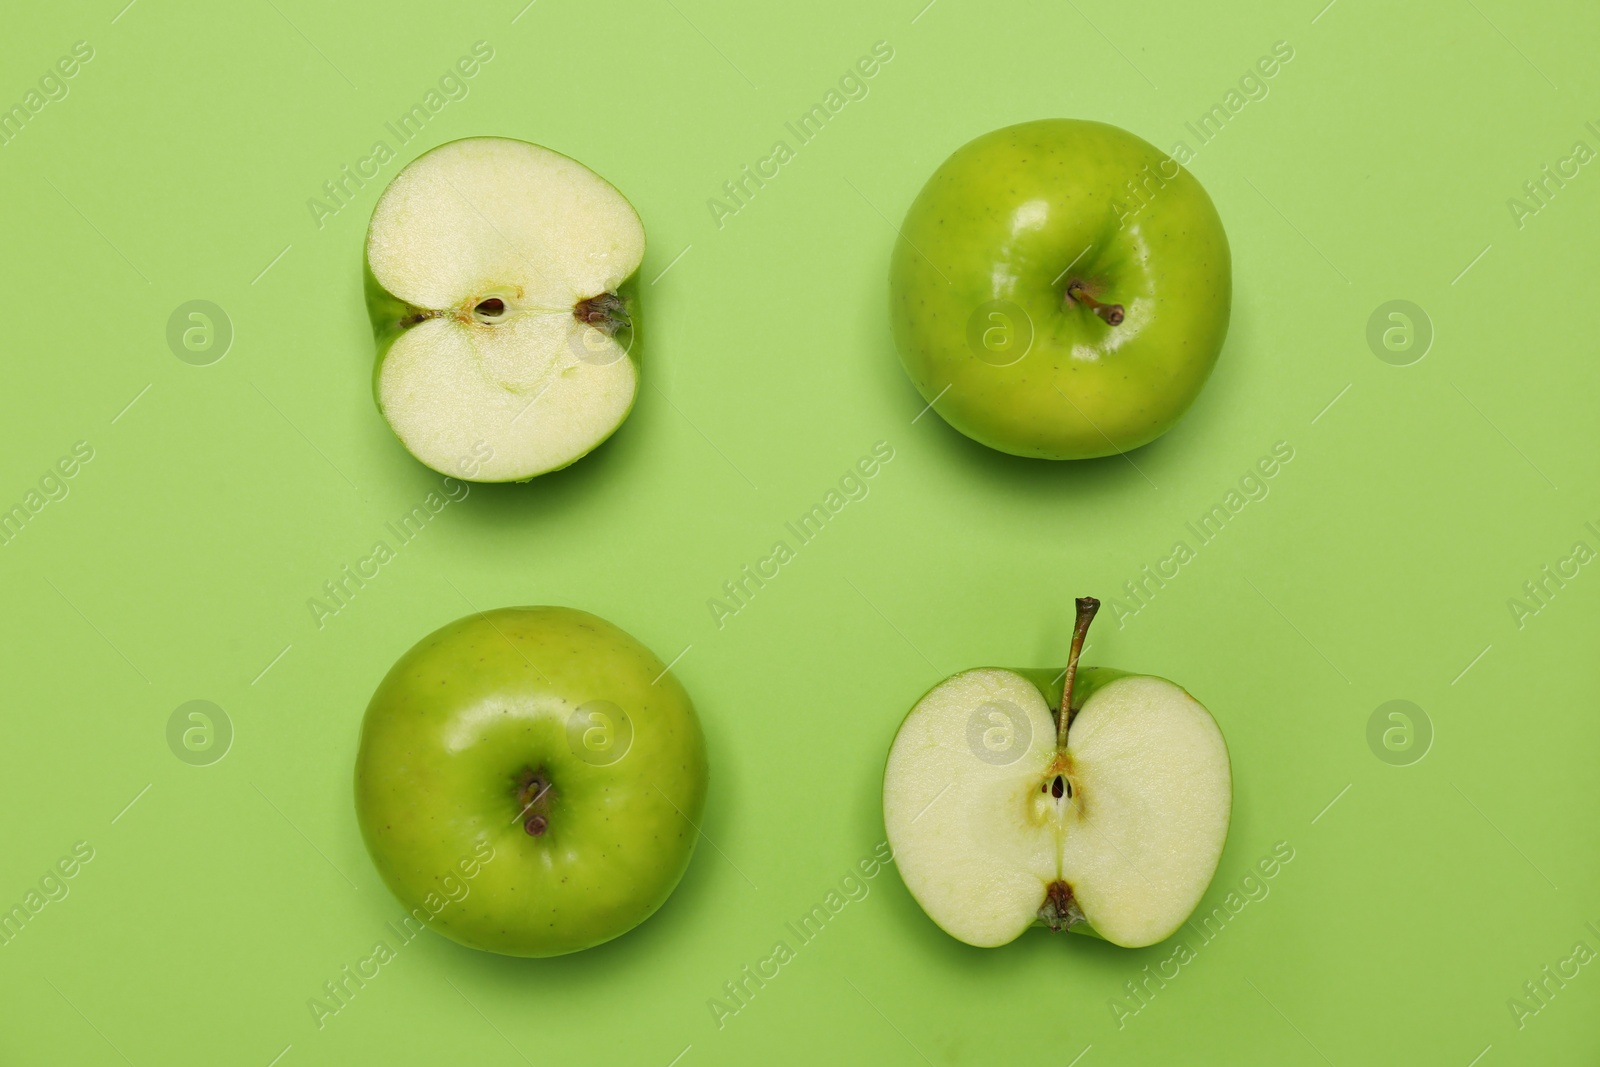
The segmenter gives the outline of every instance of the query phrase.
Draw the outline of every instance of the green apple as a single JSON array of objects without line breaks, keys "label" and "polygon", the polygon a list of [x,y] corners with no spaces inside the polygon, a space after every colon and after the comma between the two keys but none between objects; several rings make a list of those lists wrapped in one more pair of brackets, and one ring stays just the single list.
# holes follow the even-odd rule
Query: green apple
[{"label": "green apple", "polygon": [[1195,909],[1215,873],[1231,817],[1231,775],[1227,749],[1212,715],[1182,688],[1164,679],[1102,668],[1078,669],[1078,657],[1098,600],[1082,597],[1066,671],[986,668],[964,671],[938,684],[911,709],[895,737],[885,768],[883,800],[887,836],[906,886],[932,920],[957,939],[983,948],[1007,944],[1032,925],[1090,933],[1123,947],[1147,946],[1169,937]]},{"label": "green apple", "polygon": [[894,336],[905,370],[924,398],[951,426],[985,445],[1016,455],[1053,459],[1081,459],[1122,453],[1154,440],[1179,420],[1208,378],[1227,333],[1231,295],[1230,253],[1218,213],[1200,184],[1172,158],[1125,130],[1098,122],[1058,119],[1011,126],[983,135],[957,150],[931,177],[907,212],[890,263],[890,309]]},{"label": "green apple", "polygon": [[478,137],[447,143],[417,158],[398,173],[376,204],[366,241],[365,287],[377,348],[374,384],[377,405],[404,446],[427,466],[446,474],[487,482],[523,480],[573,463],[610,436],[628,415],[638,387],[638,364],[632,353],[632,279],[645,253],[645,234],[638,215],[618,190],[579,162],[540,146],[506,138]]},{"label": "green apple", "polygon": [[694,850],[706,798],[707,764],[702,731],[688,695],[660,661],[630,635],[596,616],[563,607],[522,607],[471,615],[429,634],[399,660],[381,682],[365,714],[355,772],[356,811],[364,839],[383,881],[414,915],[430,916],[433,928],[464,945],[514,956],[549,956],[581,950],[617,937],[655,913],[679,882]]}]

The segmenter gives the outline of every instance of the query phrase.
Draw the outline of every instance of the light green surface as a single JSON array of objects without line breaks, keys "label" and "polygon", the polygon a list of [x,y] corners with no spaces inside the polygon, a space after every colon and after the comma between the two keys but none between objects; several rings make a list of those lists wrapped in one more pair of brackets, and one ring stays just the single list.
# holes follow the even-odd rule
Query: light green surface
[{"label": "light green surface", "polygon": [[[287,0],[228,8],[114,0],[8,9],[0,42],[0,107],[15,100],[80,39],[95,55],[0,152],[8,338],[0,503],[20,502],[78,441],[94,455],[0,552],[7,734],[0,748],[0,907],[19,903],[78,841],[93,856],[0,952],[0,1061],[22,1064],[343,1064],[372,1062],[881,1063],[1151,1063],[1588,1063],[1600,1047],[1600,972],[1584,965],[1519,1029],[1506,1001],[1600,937],[1595,829],[1597,565],[1561,562],[1600,548],[1595,287],[1600,180],[1586,164],[1519,226],[1506,200],[1600,134],[1593,54],[1600,16],[1576,3],[1120,5],[818,4],[783,9],[696,0],[605,6],[512,2],[463,18],[411,3],[330,6]],[[471,607],[566,603],[607,617],[671,662],[703,718],[713,772],[705,836],[681,888],[654,919],[611,945],[557,961],[495,959],[429,935],[409,943],[319,1031],[306,1001],[365,958],[402,913],[363,853],[350,780],[361,711],[385,669],[418,638]],[[986,452],[927,415],[893,354],[884,304],[893,225],[936,165],[978,132],[1050,114],[1112,121],[1167,149],[1181,139],[1227,227],[1235,266],[1233,327],[1214,376],[1183,424],[1130,458],[1051,466]],[[1213,936],[1183,935],[1188,961],[1121,1028],[1107,1001],[1181,953],[1177,942],[1137,952],[1037,932],[1000,951],[969,950],[941,933],[876,861],[882,758],[905,709],[938,678],[980,663],[1060,663],[1077,594],[1108,601],[1085,660],[1173,677],[1215,712],[1231,748],[1236,786],[1233,831],[1206,909],[1265,887]],[[645,389],[617,437],[568,472],[452,497],[398,445],[373,407],[359,244],[381,183],[426,146],[486,132],[529,139],[582,159],[627,193],[651,238],[641,293]],[[193,367],[168,350],[168,316],[198,298],[224,307],[236,333],[225,359]],[[1425,308],[1435,335],[1422,361],[1395,367],[1368,349],[1368,318],[1397,298]],[[225,759],[195,767],[168,749],[168,717],[197,698],[220,705],[235,730]],[[1434,736],[1422,761],[1396,767],[1368,749],[1368,718],[1397,698],[1424,709]],[[407,146],[385,129],[480,39],[495,55]],[[1187,129],[1282,40],[1295,55],[1203,148]],[[786,130],[881,40],[894,56],[807,144]],[[305,202],[382,137],[397,155],[319,230]],[[807,544],[786,530],[883,441],[893,456]],[[320,628],[306,602],[381,539],[395,556]],[[795,555],[719,628],[706,602],[782,538]],[[708,1002],[784,940],[793,955],[720,1029]],[[1118,629],[1112,599],[1183,540],[1193,556]],[[791,153],[736,214],[706,204],[782,139]],[[1548,565],[1578,571],[1520,626],[1506,602]],[[385,529],[436,490],[447,503],[405,544]],[[1238,488],[1241,509],[1205,544],[1186,527]],[[837,890],[840,910],[805,944],[787,928]],[[1281,841],[1293,859],[1245,882]],[[1279,441],[1293,458],[1246,482]]]}]

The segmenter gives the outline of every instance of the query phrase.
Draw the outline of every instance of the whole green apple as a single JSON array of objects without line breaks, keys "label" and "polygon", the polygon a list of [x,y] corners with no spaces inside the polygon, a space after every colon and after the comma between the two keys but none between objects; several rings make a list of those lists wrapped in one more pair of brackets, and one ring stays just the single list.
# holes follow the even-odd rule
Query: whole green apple
[{"label": "whole green apple", "polygon": [[624,631],[590,614],[562,607],[521,607],[472,615],[439,629],[402,656],[379,685],[365,714],[355,774],[356,809],[363,836],[383,880],[414,916],[463,945],[516,956],[551,956],[593,947],[633,928],[661,907],[688,867],[705,802],[708,772],[702,731],[689,697],[658,658]]},{"label": "whole green apple", "polygon": [[957,150],[930,178],[908,211],[891,258],[890,307],[894,335],[905,370],[925,399],[953,427],[983,444],[1016,455],[1054,459],[1081,459],[1122,453],[1147,443],[1169,429],[1190,406],[1213,368],[1227,332],[1231,297],[1230,251],[1217,211],[1199,183],[1171,157],[1122,129],[1098,122],[1058,119],[1019,124],[983,135]]}]

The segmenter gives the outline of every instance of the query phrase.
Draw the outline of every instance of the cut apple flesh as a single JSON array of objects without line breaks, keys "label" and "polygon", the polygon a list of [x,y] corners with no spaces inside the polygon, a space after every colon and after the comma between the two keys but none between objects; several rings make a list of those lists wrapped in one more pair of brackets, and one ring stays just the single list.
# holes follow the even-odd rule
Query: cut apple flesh
[{"label": "cut apple flesh", "polygon": [[637,270],[646,248],[642,224],[628,201],[604,179],[572,159],[536,145],[502,138],[475,138],[446,144],[416,159],[396,176],[376,205],[367,240],[369,303],[379,341],[378,406],[412,454],[437,471],[482,481],[520,480],[568,465],[612,434],[631,408],[638,382],[625,303],[616,291]]},{"label": "cut apple flesh", "polygon": [[[1070,724],[1065,749],[1058,749],[1056,723],[1038,686],[1014,671],[988,667],[958,674],[933,689],[911,710],[894,741],[885,773],[884,818],[898,868],[913,896],[940,927],[964,942],[985,947],[1009,943],[1035,922],[1066,926],[1085,920],[1104,939],[1129,948],[1152,944],[1170,936],[1192,912],[1212,879],[1225,841],[1231,811],[1231,776],[1226,746],[1211,715],[1179,686],[1152,676],[1119,676],[1094,688]],[[1080,686],[1090,687],[1094,670],[1079,671]]]}]

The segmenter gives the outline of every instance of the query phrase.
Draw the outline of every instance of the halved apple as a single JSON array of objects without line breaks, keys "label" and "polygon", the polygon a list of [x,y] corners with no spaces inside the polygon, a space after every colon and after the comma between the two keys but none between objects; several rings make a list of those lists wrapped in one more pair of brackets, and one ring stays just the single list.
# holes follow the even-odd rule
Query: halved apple
[{"label": "halved apple", "polygon": [[626,284],[641,264],[646,240],[639,216],[618,190],[585,166],[550,149],[507,138],[481,137],[449,142],[417,158],[398,173],[377,202],[366,240],[366,294],[377,345],[374,389],[379,408],[405,447],[424,464],[447,475],[488,482],[524,480],[574,463],[611,435],[630,412],[638,386],[638,361],[632,356],[634,295]]},{"label": "halved apple", "polygon": [[1231,814],[1231,771],[1225,742],[1211,714],[1180,687],[1166,680],[1102,668],[1076,668],[1084,637],[1099,601],[1082,597],[1066,671],[983,668],[958,673],[932,689],[910,710],[891,747],[884,779],[884,817],[897,868],[915,899],[942,929],[964,942],[985,948],[1010,943],[1032,924],[1091,933],[1126,948],[1153,944],[1171,935],[1194,910],[1214,875],[1224,844]]}]

